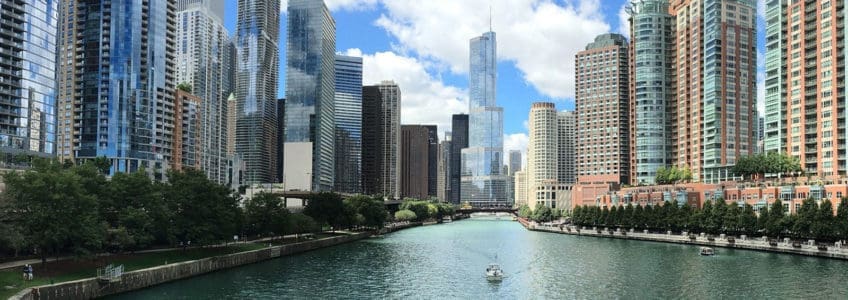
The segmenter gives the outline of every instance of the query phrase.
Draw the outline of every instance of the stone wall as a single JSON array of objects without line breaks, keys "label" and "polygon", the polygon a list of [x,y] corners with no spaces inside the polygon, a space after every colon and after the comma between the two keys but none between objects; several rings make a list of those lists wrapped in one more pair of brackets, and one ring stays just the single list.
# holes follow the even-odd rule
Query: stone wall
[{"label": "stone wall", "polygon": [[369,233],[359,233],[345,236],[339,236],[245,252],[219,256],[144,269],[125,273],[119,282],[104,282],[95,278],[91,278],[51,285],[40,286],[24,290],[10,299],[32,300],[73,299],[89,299],[131,291],[224,269],[245,265],[283,256],[294,254],[354,241],[366,238],[372,234]]}]

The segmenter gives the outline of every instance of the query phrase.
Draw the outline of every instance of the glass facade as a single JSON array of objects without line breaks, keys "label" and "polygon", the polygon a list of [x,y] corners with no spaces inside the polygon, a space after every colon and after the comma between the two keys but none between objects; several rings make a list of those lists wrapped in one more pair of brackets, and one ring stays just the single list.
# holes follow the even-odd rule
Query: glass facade
[{"label": "glass facade", "polygon": [[73,63],[61,64],[60,68],[72,68],[73,85],[60,86],[60,89],[74,89],[73,98],[63,98],[59,105],[67,108],[73,106],[73,120],[67,124],[63,124],[64,128],[73,127],[74,139],[73,156],[78,160],[104,156],[112,161],[112,172],[133,172],[143,167],[156,179],[163,179],[172,157],[174,100],[175,18],[175,4],[174,0],[142,2],[127,0],[106,1],[76,1],[76,16],[86,16],[80,19],[64,18],[62,22],[73,22],[77,34],[69,39],[65,45],[74,45],[76,53]]},{"label": "glass facade", "polygon": [[288,28],[287,49],[285,139],[287,143],[312,142],[312,162],[313,191],[328,191],[334,188],[335,153],[334,95],[335,87],[335,23],[323,1],[309,0],[291,0],[288,4]]},{"label": "glass facade", "polygon": [[230,40],[229,34],[223,25],[224,12],[223,1],[201,0],[178,0],[177,5],[177,52],[176,83],[188,83],[192,88],[191,93],[202,98],[199,108],[200,125],[197,129],[200,133],[203,151],[197,156],[199,169],[204,171],[210,179],[222,183],[227,182],[227,106],[226,99],[233,91],[232,82],[228,80],[226,73],[230,71],[226,58]]},{"label": "glass facade", "polygon": [[244,166],[242,184],[270,183],[276,180],[277,118],[277,90],[279,58],[279,32],[280,4],[279,0],[239,0],[238,5],[237,38],[236,100],[236,152]]},{"label": "glass facade", "polygon": [[346,193],[361,193],[362,141],[362,57],[335,56],[335,140],[336,145],[335,156],[335,191]]},{"label": "glass facade", "polygon": [[5,154],[16,154],[21,153],[49,157],[55,155],[56,121],[56,83],[55,78],[58,5],[58,0],[36,0],[24,1],[0,0],[0,15],[3,21],[3,28],[0,32],[0,86],[0,150]]},{"label": "glass facade", "polygon": [[488,32],[470,41],[469,102],[469,143],[467,148],[461,151],[462,160],[461,179],[461,202],[468,202],[474,206],[508,206],[507,189],[507,177],[503,172],[503,109],[496,106],[496,82],[497,78],[496,61],[496,36],[494,32]]},{"label": "glass facade", "polygon": [[673,53],[674,48],[672,27],[674,20],[668,11],[668,0],[646,0],[635,3],[632,16],[633,42],[636,49],[634,58],[635,78],[635,108],[636,178],[636,183],[654,184],[657,169],[668,166],[670,160],[671,140],[669,109],[673,95]]}]

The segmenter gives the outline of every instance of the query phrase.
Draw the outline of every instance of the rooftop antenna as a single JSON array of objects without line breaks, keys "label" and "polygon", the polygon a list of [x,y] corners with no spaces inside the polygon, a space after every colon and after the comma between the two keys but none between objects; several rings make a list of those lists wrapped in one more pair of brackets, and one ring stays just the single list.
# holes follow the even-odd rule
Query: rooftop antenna
[{"label": "rooftop antenna", "polygon": [[489,25],[490,33],[492,30],[492,10],[491,1],[489,7],[490,8]]}]

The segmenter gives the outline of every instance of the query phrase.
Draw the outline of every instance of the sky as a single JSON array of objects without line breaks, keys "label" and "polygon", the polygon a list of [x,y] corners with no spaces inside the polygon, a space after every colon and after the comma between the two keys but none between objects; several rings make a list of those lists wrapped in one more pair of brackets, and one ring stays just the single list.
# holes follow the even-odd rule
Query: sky
[{"label": "sky", "polygon": [[[574,56],[599,34],[614,32],[629,36],[625,6],[628,0],[325,0],[336,23],[336,49],[338,53],[363,57],[363,84],[368,85],[391,79],[399,84],[402,94],[401,123],[406,124],[438,124],[441,138],[450,128],[451,114],[468,112],[468,81],[469,39],[488,31],[490,27],[497,34],[498,60],[497,104],[504,108],[504,153],[513,150],[525,151],[528,139],[527,120],[531,103],[541,101],[554,102],[559,110],[574,110]],[[762,114],[764,91],[764,0],[758,0],[758,109]],[[279,97],[284,97],[285,79],[286,0],[281,5]],[[227,0],[225,24],[232,35],[236,32],[237,0]]]}]

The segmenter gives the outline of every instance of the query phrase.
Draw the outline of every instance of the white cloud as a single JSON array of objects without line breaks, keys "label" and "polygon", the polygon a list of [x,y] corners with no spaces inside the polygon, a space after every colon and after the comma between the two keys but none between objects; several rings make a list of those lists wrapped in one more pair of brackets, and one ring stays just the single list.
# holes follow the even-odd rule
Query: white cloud
[{"label": "white cloud", "polygon": [[629,17],[626,11],[626,8],[628,4],[625,3],[625,4],[621,6],[620,10],[618,12],[618,16],[619,22],[618,33],[619,33],[630,39],[631,34],[630,31],[629,20],[628,22]]},{"label": "white cloud", "polygon": [[426,70],[424,64],[415,58],[401,56],[392,52],[379,52],[372,54],[363,54],[360,49],[349,49],[344,51],[344,55],[363,57],[363,85],[370,85],[378,83],[384,80],[393,80],[398,84],[401,90],[401,124],[434,124],[438,126],[439,134],[443,137],[444,131],[449,131],[452,114],[467,112],[467,90],[444,84],[441,80],[430,75]]},{"label": "white cloud", "polygon": [[504,162],[508,164],[508,155],[511,150],[517,150],[521,151],[522,155],[522,162],[526,161],[527,144],[529,139],[527,133],[518,133],[514,134],[508,134],[504,135],[504,147],[503,151],[504,155]]},{"label": "white cloud", "polygon": [[610,27],[605,21],[600,11],[599,0],[582,0],[566,1],[564,6],[550,0],[504,0],[500,1],[478,0],[431,0],[423,1],[401,0],[382,0],[386,12],[375,22],[398,41],[397,50],[416,54],[421,60],[434,62],[437,67],[445,67],[458,74],[466,73],[468,66],[468,48],[470,39],[488,30],[489,18],[486,10],[491,3],[493,29],[498,35],[498,53],[500,60],[513,61],[518,69],[523,73],[524,79],[541,93],[554,98],[574,97],[574,56],[598,35],[609,31]]}]

